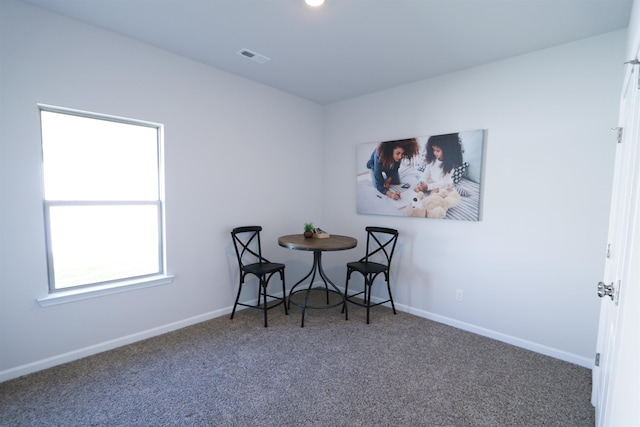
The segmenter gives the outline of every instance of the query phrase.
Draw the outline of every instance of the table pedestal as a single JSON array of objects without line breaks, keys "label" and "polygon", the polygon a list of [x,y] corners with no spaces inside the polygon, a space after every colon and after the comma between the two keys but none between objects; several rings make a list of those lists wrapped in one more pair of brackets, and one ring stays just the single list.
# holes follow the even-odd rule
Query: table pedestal
[{"label": "table pedestal", "polygon": [[[301,327],[304,327],[305,312],[307,308],[314,309],[326,309],[338,306],[342,304],[344,308],[345,316],[345,320],[348,320],[348,309],[345,296],[340,290],[326,275],[322,267],[322,251],[316,250],[314,253],[313,265],[308,274],[301,279],[291,288],[289,296],[289,304],[292,303],[292,296],[299,293],[304,293],[304,299],[302,303],[293,302],[293,304],[302,308],[302,316]],[[309,296],[312,291],[326,291],[326,305],[316,305],[314,306],[308,305]],[[329,292],[339,295],[343,301],[333,304],[329,304]],[[324,287],[312,287],[317,273],[324,282]],[[295,289],[311,276],[307,289]],[[329,289],[329,285],[334,289]]]},{"label": "table pedestal", "polygon": [[[347,303],[346,297],[340,290],[326,275],[322,266],[322,251],[339,251],[351,249],[357,246],[357,239],[348,236],[336,235],[331,235],[325,238],[305,238],[302,234],[282,236],[278,238],[279,245],[286,248],[296,250],[313,251],[314,254],[312,267],[308,274],[296,283],[291,289],[289,293],[289,307],[291,303],[291,297],[299,293],[304,293],[304,300],[300,303],[293,302],[293,304],[302,308],[302,321],[301,326],[304,327],[305,312],[307,308],[318,309],[325,309],[342,305],[345,313],[345,320],[348,320]],[[321,291],[326,292],[327,305],[308,305],[310,292]],[[341,299],[338,303],[332,304],[329,303],[329,292],[339,295]],[[317,273],[324,283],[324,287],[313,287],[316,276]],[[297,289],[304,282],[310,278],[308,287]]]}]

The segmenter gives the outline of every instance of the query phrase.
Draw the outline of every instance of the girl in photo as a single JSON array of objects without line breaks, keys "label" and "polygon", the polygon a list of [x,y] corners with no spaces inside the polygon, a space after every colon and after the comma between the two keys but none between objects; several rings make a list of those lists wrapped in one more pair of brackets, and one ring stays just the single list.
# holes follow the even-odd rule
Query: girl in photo
[{"label": "girl in photo", "polygon": [[462,147],[458,133],[432,136],[428,139],[426,146],[425,161],[426,165],[419,184],[413,189],[417,192],[429,192],[433,191],[437,192],[441,189],[453,187],[453,181],[452,172],[463,163],[462,154]]},{"label": "girl in photo", "polygon": [[389,190],[391,185],[400,184],[399,168],[403,159],[412,159],[419,153],[420,147],[416,138],[407,139],[383,142],[378,145],[377,149],[373,151],[370,158],[367,163],[367,168],[371,170],[372,183],[379,192],[395,200],[400,199],[400,193]]}]

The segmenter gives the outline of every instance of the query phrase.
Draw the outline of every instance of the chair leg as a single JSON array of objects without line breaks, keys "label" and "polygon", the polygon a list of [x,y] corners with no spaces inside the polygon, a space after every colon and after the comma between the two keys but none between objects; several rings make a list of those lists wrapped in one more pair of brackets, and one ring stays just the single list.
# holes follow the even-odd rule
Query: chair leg
[{"label": "chair leg", "polygon": [[367,313],[366,314],[366,323],[369,324],[370,322],[370,318],[371,296],[371,283],[369,278],[367,278],[364,285],[365,287],[365,300]]},{"label": "chair leg", "polygon": [[267,302],[267,283],[263,281],[265,279],[261,279],[260,283],[261,291],[263,294],[263,302],[264,322],[264,326],[266,329],[267,325],[267,309],[268,311]]},{"label": "chair leg", "polygon": [[348,286],[350,278],[351,272],[349,269],[347,272],[345,283],[345,287],[344,294],[345,300],[342,309],[341,313],[344,313],[347,301],[348,295]]},{"label": "chair leg", "polygon": [[238,291],[230,318],[231,319],[233,319],[238,303],[241,293],[243,281],[241,277],[239,284]]},{"label": "chair leg", "polygon": [[288,315],[287,301],[286,292],[286,288],[285,284],[284,273],[282,272],[280,273],[283,291],[283,295],[282,298],[285,314],[286,315]]},{"label": "chair leg", "polygon": [[389,296],[394,316],[396,313],[396,311],[393,300],[390,287],[390,283],[388,275],[387,275],[386,279]]}]

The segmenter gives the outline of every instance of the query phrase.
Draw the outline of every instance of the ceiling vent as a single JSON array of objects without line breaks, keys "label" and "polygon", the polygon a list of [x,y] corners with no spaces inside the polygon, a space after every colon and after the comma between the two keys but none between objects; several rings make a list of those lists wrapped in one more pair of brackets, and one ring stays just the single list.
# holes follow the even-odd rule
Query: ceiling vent
[{"label": "ceiling vent", "polygon": [[241,50],[237,52],[237,54],[260,64],[263,64],[271,60],[270,59],[270,58],[247,49],[241,49]]}]

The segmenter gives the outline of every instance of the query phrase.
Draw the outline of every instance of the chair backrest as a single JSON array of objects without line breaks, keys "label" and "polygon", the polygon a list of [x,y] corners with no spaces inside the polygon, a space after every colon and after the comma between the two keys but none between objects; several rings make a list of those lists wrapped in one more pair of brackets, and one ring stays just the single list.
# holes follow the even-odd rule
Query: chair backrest
[{"label": "chair backrest", "polygon": [[373,262],[390,267],[391,262],[397,241],[398,235],[398,231],[394,229],[381,227],[369,226],[365,228],[367,234],[366,255],[360,260],[364,262]]},{"label": "chair backrest", "polygon": [[245,226],[243,227],[237,227],[232,230],[231,234],[240,268],[250,264],[270,262],[262,256],[260,234],[262,227],[260,226]]}]

